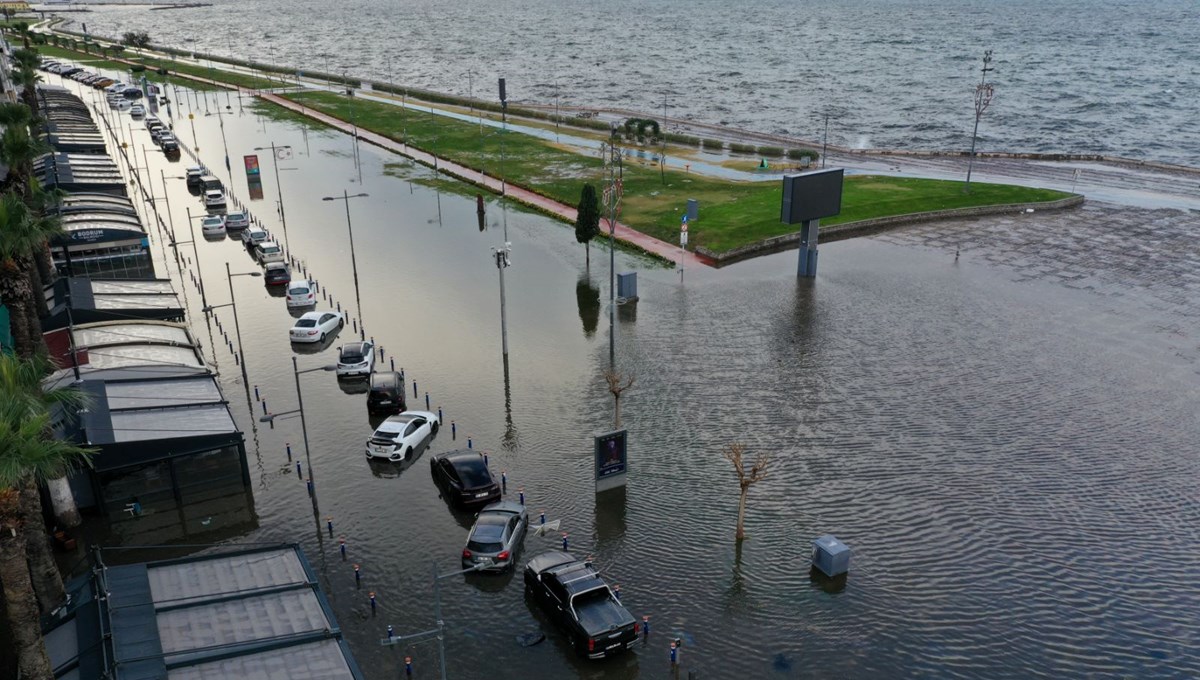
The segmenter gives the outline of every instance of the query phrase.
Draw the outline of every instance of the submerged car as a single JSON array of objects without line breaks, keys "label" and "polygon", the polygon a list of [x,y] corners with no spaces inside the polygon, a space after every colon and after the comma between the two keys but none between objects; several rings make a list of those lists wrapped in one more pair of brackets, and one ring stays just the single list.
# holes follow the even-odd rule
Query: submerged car
[{"label": "submerged car", "polygon": [[314,343],[323,342],[327,336],[335,332],[344,325],[344,319],[340,313],[329,311],[314,311],[305,313],[296,322],[290,331],[290,340],[294,343]]},{"label": "submerged car", "polygon": [[204,217],[202,221],[202,233],[205,235],[224,235],[226,230],[223,216],[215,215]]},{"label": "submerged car", "polygon": [[493,477],[482,454],[472,449],[462,449],[439,454],[430,459],[431,474],[443,497],[452,503],[464,507],[484,505],[499,500],[501,495],[500,486]]},{"label": "submerged car", "polygon": [[339,377],[367,376],[374,370],[375,356],[375,346],[370,342],[351,342],[342,346],[339,351],[339,355],[336,365],[336,372]]},{"label": "submerged car", "polygon": [[271,262],[283,262],[284,256],[282,249],[279,245],[272,241],[263,241],[255,245],[255,258],[261,264],[265,264]]},{"label": "submerged car", "polygon": [[250,224],[249,216],[244,212],[239,211],[226,214],[226,229],[241,229],[248,228]]},{"label": "submerged car", "polygon": [[395,462],[411,459],[415,451],[427,444],[438,431],[441,424],[436,413],[422,411],[409,411],[387,418],[374,432],[366,443],[366,454],[367,458],[383,459]]},{"label": "submerged car", "polygon": [[463,568],[475,568],[481,571],[505,571],[514,565],[528,528],[528,517],[526,506],[512,501],[501,501],[487,506],[480,511],[470,532],[461,556]]},{"label": "submerged car", "polygon": [[404,382],[400,373],[395,371],[381,371],[370,374],[367,402],[368,414],[385,413],[397,414],[406,410],[405,387]]},{"label": "submerged car", "polygon": [[260,228],[248,228],[241,233],[241,237],[244,244],[252,246],[265,242],[269,240],[269,236],[266,231]]},{"label": "submerged car", "polygon": [[286,303],[288,307],[304,307],[316,304],[315,292],[312,283],[307,280],[301,280],[297,281],[289,281],[286,293]]},{"label": "submerged car", "polygon": [[533,598],[542,609],[564,629],[577,653],[590,659],[601,659],[624,651],[638,642],[639,624],[625,608],[590,562],[578,560],[570,554],[562,551],[549,551],[532,558],[524,571],[525,594]]},{"label": "submerged car", "polygon": [[284,285],[288,284],[291,279],[291,273],[287,265],[282,262],[270,262],[265,265],[264,274],[265,284],[271,286]]},{"label": "submerged car", "polygon": [[204,192],[203,203],[208,208],[213,208],[224,207],[226,204],[226,199],[223,193],[219,190],[209,190]]}]

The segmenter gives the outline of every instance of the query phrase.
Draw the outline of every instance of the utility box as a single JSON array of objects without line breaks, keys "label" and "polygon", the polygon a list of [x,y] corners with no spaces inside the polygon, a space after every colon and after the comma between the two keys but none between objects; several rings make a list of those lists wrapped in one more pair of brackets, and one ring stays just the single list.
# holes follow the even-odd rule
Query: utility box
[{"label": "utility box", "polygon": [[637,276],[636,272],[617,273],[617,296],[628,301],[636,301],[638,298],[637,283]]},{"label": "utility box", "polygon": [[826,535],[813,540],[812,565],[827,576],[832,578],[848,572],[851,553],[849,547],[832,535]]}]

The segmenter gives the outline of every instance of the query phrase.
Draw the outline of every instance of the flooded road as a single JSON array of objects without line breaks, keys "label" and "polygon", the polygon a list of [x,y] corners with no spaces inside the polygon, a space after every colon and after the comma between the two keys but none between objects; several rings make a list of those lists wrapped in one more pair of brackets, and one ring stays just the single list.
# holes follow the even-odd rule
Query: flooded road
[{"label": "flooded road", "polygon": [[[360,170],[350,138],[256,116],[233,97],[229,115],[175,120],[180,139],[247,200],[241,156],[274,141],[294,154],[279,163],[290,250],[344,308],[355,308],[345,206],[328,197],[367,192],[350,205],[365,330],[405,370],[410,405],[434,408],[453,421],[430,446],[433,453],[467,445],[489,450],[492,467],[507,473],[510,496],[523,489],[530,507],[561,521],[574,553],[593,556],[635,616],[650,615],[653,629],[646,646],[610,664],[578,662],[560,633],[524,601],[519,577],[453,577],[441,583],[450,677],[670,678],[669,635],[684,638],[684,665],[705,677],[1184,675],[1200,674],[1196,213],[1092,207],[1058,214],[933,224],[824,246],[816,282],[795,280],[795,252],[781,253],[718,270],[688,271],[681,286],[673,270],[618,253],[618,271],[638,270],[641,301],[621,308],[616,363],[637,382],[622,401],[622,419],[631,432],[629,490],[599,501],[591,488],[590,437],[611,425],[612,407],[602,376],[607,366],[607,251],[593,243],[591,273],[568,225],[489,202],[486,233],[477,229],[472,192],[417,181],[432,172],[362,146]],[[422,678],[436,672],[436,648],[428,643],[388,648],[378,645],[390,623],[400,635],[434,627],[431,564],[455,569],[471,520],[439,499],[427,470],[428,451],[408,466],[369,464],[361,450],[371,425],[361,390],[320,371],[301,376],[319,508],[316,516],[285,449],[303,458],[299,422],[260,423],[256,386],[269,411],[296,407],[285,301],[251,277],[234,278],[250,386],[242,377],[216,323],[209,327],[186,271],[182,278],[156,241],[160,271],[175,276],[190,305],[190,321],[220,369],[225,392],[245,433],[253,478],[254,528],[211,533],[233,542],[301,542],[322,579],[354,653],[370,678],[396,678],[410,654]],[[740,440],[773,460],[766,480],[752,489],[747,530],[751,538],[735,547],[736,482],[721,446]],[[235,274],[257,267],[238,240],[199,241],[198,250],[209,305],[228,303],[225,262]],[[855,551],[844,590],[809,580],[809,541],[835,533]],[[506,271],[509,379],[501,361],[498,278],[490,250],[504,242],[505,221],[514,265]],[[265,199],[249,203],[253,212],[281,236],[273,200],[277,196],[269,153],[260,153]],[[140,123],[129,125],[135,144],[148,146],[149,176],[181,176],[188,156],[170,164],[156,153]],[[166,180],[176,232],[184,228],[186,207],[201,211],[181,180]],[[351,326],[318,349],[298,352],[301,370],[332,363]],[[523,558],[561,545],[561,536],[528,537]],[[548,641],[528,649],[516,637],[541,628]],[[228,307],[214,313],[232,337]],[[345,537],[348,558],[339,557],[337,537]]]}]

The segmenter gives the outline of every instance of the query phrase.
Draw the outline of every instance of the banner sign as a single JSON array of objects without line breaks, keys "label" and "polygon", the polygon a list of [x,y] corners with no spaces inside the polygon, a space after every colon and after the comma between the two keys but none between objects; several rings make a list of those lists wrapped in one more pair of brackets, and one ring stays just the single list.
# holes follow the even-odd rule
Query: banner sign
[{"label": "banner sign", "polygon": [[627,454],[627,430],[624,429],[594,436],[594,454],[596,491],[599,492],[625,485],[628,467]]},{"label": "banner sign", "polygon": [[248,178],[256,177],[260,175],[260,169],[257,155],[246,155],[244,158],[245,171]]}]

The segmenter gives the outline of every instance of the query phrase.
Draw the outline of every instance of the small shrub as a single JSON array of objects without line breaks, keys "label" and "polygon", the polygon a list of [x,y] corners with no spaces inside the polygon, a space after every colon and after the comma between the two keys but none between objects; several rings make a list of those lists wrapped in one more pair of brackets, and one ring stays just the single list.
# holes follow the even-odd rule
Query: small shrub
[{"label": "small shrub", "polygon": [[787,158],[794,160],[802,160],[807,158],[811,161],[815,161],[819,156],[818,151],[807,149],[789,149],[787,152]]},{"label": "small shrub", "polygon": [[760,146],[757,151],[759,155],[767,157],[778,158],[783,157],[784,151],[781,147],[769,146]]},{"label": "small shrub", "polygon": [[757,153],[757,149],[754,145],[738,143],[734,142],[729,144],[730,151],[737,154],[743,154],[748,155]]},{"label": "small shrub", "polygon": [[723,141],[709,138],[704,138],[702,144],[703,148],[706,150],[712,150],[719,151],[724,149],[725,145]]}]

